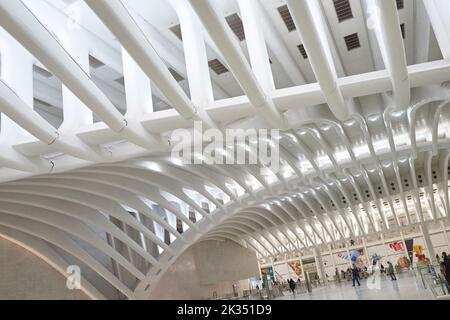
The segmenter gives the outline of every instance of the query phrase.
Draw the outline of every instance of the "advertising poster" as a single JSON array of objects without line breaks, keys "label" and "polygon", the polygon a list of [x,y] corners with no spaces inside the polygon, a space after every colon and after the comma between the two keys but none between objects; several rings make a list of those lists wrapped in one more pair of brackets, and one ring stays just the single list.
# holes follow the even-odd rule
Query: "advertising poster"
[{"label": "advertising poster", "polygon": [[351,260],[358,268],[363,269],[366,267],[368,267],[368,261],[365,252],[363,248],[355,250],[352,252],[351,253]]},{"label": "advertising poster", "polygon": [[273,268],[272,266],[269,266],[261,268],[261,272],[262,276],[263,287],[266,287],[267,283],[268,279],[269,280],[273,281],[274,279],[274,275]]},{"label": "advertising poster", "polygon": [[368,267],[368,260],[366,256],[365,252],[363,248],[359,249],[358,249],[350,251],[350,255],[346,252],[341,252],[336,254],[337,258],[341,260],[349,261],[349,260],[353,263],[359,268],[360,268]]},{"label": "advertising poster", "polygon": [[393,243],[389,243],[388,246],[391,252],[394,253],[401,253],[405,251],[405,249],[402,242],[391,242]]},{"label": "advertising poster", "polygon": [[397,241],[398,242],[394,242],[387,244],[388,249],[390,257],[391,261],[392,260],[398,265],[402,268],[408,268],[410,265],[410,261],[407,256],[405,248],[403,242]]},{"label": "advertising poster", "polygon": [[278,282],[284,282],[288,280],[289,278],[289,268],[285,262],[278,264],[274,264],[274,272],[275,280]]},{"label": "advertising poster", "polygon": [[299,260],[295,260],[297,261],[289,261],[288,264],[291,269],[296,275],[298,277],[300,277],[302,274],[302,270],[301,265]]},{"label": "advertising poster", "polygon": [[424,253],[422,245],[418,244],[414,245],[413,244],[413,248],[414,254],[417,259],[417,264],[421,265],[425,265],[428,263],[428,259]]}]

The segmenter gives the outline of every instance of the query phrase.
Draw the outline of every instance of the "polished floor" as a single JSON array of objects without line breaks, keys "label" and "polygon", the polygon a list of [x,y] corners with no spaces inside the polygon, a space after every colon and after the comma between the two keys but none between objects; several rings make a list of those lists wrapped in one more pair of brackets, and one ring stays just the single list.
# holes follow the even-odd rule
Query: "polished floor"
[{"label": "polished floor", "polygon": [[305,290],[295,294],[285,292],[283,296],[276,298],[286,300],[434,300],[435,298],[430,290],[425,288],[421,282],[420,278],[415,277],[413,273],[408,272],[397,275],[398,281],[392,281],[387,277],[383,275],[361,280],[361,286],[352,287],[352,281],[343,281],[337,284],[331,283],[327,286],[323,286],[313,287],[311,293],[305,292]]}]

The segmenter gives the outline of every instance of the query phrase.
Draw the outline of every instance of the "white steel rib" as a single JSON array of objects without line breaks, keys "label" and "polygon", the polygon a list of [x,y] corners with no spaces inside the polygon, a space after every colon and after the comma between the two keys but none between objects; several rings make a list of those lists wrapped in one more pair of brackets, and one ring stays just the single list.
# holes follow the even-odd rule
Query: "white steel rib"
[{"label": "white steel rib", "polygon": [[[450,70],[449,49],[450,24],[439,14],[450,8],[445,1],[404,0],[402,8],[397,8],[395,0],[351,1],[351,12],[343,19],[334,8],[334,1],[216,0],[97,0],[75,1],[51,0],[0,0],[0,236],[29,250],[62,273],[73,262],[90,270],[90,277],[82,280],[82,290],[92,299],[146,299],[171,265],[190,246],[202,240],[231,240],[255,251],[259,259],[282,256],[294,251],[302,255],[316,248],[324,251],[355,238],[367,241],[395,232],[403,235],[439,224],[448,229],[450,221],[449,180],[450,168]],[[261,171],[262,164],[184,164],[170,155],[173,131],[182,128],[192,131],[196,120],[205,128],[224,133],[227,128],[280,128],[280,170],[269,175]],[[417,26],[427,26],[428,34],[415,32]],[[371,15],[366,8],[377,8],[382,15]]]}]

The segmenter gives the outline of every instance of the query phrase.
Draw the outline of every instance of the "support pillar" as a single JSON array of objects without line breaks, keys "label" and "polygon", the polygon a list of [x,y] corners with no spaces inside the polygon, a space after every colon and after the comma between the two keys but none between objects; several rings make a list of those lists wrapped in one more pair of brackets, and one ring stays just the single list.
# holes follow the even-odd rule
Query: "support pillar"
[{"label": "support pillar", "polygon": [[302,256],[300,252],[299,257],[300,263],[302,271],[301,277],[304,278],[305,282],[306,280],[305,272],[302,259]]},{"label": "support pillar", "polygon": [[329,247],[329,251],[333,267],[334,271],[336,268],[336,264],[333,253],[332,248],[330,243],[328,246]]},{"label": "support pillar", "polygon": [[346,250],[348,257],[348,259],[349,267],[352,268],[351,256],[350,253],[347,242],[346,241],[344,242]]},{"label": "support pillar", "polygon": [[386,244],[383,233],[380,233],[381,238],[385,254],[386,259],[386,263],[389,258],[389,253],[387,249]]},{"label": "support pillar", "polygon": [[315,247],[314,250],[314,252],[316,260],[316,264],[318,267],[319,276],[322,280],[323,279],[325,285],[327,285],[328,281],[323,263],[321,252]]},{"label": "support pillar", "polygon": [[369,258],[369,254],[367,248],[366,240],[364,236],[362,239],[363,247],[367,261],[368,265],[367,267],[369,268],[371,265]]}]

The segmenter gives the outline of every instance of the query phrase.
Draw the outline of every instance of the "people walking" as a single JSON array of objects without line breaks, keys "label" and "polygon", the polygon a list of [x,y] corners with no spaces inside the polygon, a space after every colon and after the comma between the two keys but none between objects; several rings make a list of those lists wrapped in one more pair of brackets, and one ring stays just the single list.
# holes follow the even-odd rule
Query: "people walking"
[{"label": "people walking", "polygon": [[340,275],[338,269],[339,268],[335,268],[335,277],[339,284],[341,282]]},{"label": "people walking", "polygon": [[445,278],[448,284],[450,285],[450,256],[445,252],[443,252],[442,255],[442,260],[443,258],[442,264],[443,262],[444,272]]},{"label": "people walking", "polygon": [[397,280],[396,275],[395,277],[394,267],[390,261],[386,262],[388,263],[388,270],[387,274],[391,276],[391,280]]},{"label": "people walking", "polygon": [[381,274],[385,272],[385,269],[383,264],[381,262],[380,265],[380,272]]},{"label": "people walking", "polygon": [[289,284],[290,290],[291,290],[293,294],[295,294],[296,282],[292,279],[289,280]]},{"label": "people walking", "polygon": [[352,286],[355,287],[355,281],[360,287],[359,276],[359,271],[357,267],[356,268],[356,264],[353,264],[353,266],[351,270],[352,276],[352,282],[353,282]]}]

